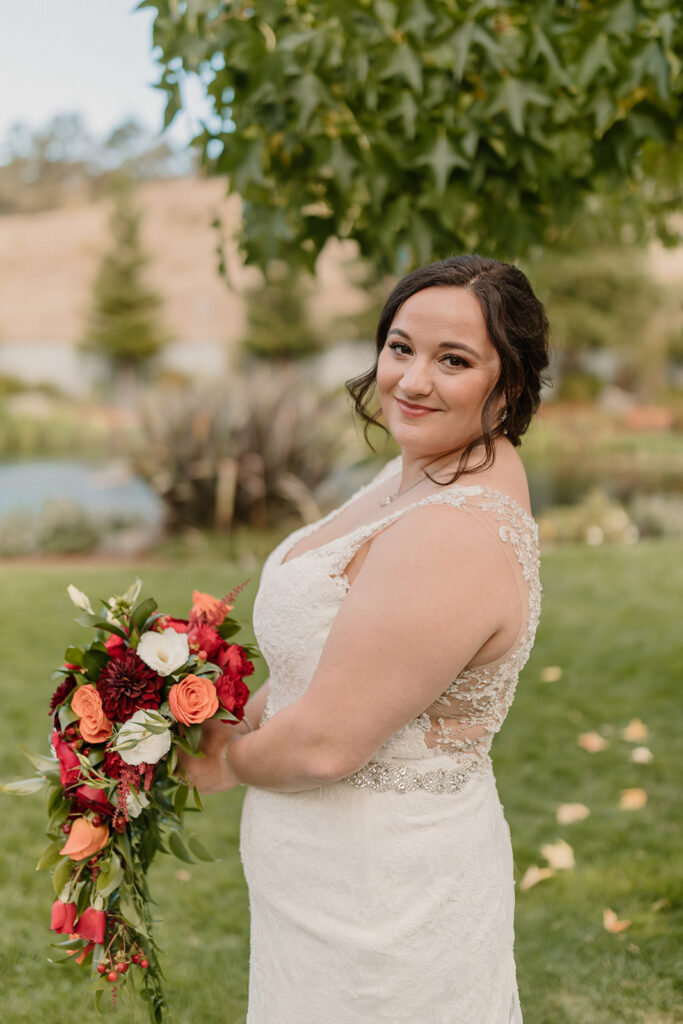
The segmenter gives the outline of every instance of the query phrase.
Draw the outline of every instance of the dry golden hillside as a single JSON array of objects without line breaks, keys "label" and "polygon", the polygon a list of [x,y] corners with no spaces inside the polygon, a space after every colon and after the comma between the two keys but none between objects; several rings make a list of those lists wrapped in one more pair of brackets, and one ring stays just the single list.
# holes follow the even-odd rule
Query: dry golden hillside
[{"label": "dry golden hillside", "polygon": [[[187,178],[147,183],[138,190],[138,203],[143,213],[142,238],[151,260],[147,278],[164,298],[164,319],[174,338],[185,341],[238,340],[244,329],[244,304],[239,292],[257,279],[255,271],[243,268],[234,246],[227,245],[231,290],[217,274],[216,244],[219,238],[211,224],[217,214],[222,218],[227,235],[234,228],[239,212],[238,200],[226,197],[223,181]],[[0,217],[0,341],[78,341],[89,302],[91,285],[102,252],[108,247],[109,203],[104,201],[31,214]],[[363,296],[349,287],[342,272],[342,259],[349,251],[336,245],[320,263],[319,290],[312,305],[315,316],[324,318],[363,307]]]}]

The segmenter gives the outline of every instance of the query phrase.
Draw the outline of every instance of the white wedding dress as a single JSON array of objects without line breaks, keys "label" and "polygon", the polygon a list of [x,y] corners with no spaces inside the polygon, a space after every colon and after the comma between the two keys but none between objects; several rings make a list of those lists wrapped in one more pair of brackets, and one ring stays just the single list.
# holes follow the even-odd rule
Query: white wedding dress
[{"label": "white wedding dress", "polygon": [[[341,511],[294,532],[273,551],[265,563],[254,609],[254,632],[270,671],[270,690],[262,722],[301,697],[313,676],[331,626],[350,586],[343,570],[365,541],[415,509],[433,502],[453,507],[455,517],[471,513],[487,523],[515,570],[524,609],[524,625],[514,649],[491,665],[464,670],[439,699],[436,722],[433,706],[390,739],[361,770],[346,779],[307,791],[288,793],[248,787],[242,811],[240,851],[249,891],[251,928],[248,1024],[521,1024],[513,951],[514,882],[510,834],[498,795],[488,751],[512,701],[519,672],[530,654],[540,611],[537,533],[534,521],[513,499],[482,486],[455,484],[283,563],[289,549]],[[400,469],[399,456],[340,508]],[[479,738],[462,737],[474,724]]]}]

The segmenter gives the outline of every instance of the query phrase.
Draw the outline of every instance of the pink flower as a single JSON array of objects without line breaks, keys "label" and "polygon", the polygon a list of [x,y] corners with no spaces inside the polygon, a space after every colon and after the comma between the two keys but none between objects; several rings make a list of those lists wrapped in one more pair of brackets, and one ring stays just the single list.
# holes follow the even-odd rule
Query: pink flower
[{"label": "pink flower", "polygon": [[191,652],[199,654],[201,660],[213,661],[214,656],[222,646],[223,641],[216,629],[204,622],[200,621],[193,624],[188,632],[188,640]]},{"label": "pink flower", "polygon": [[71,934],[74,930],[74,926],[77,914],[77,908],[75,903],[65,903],[58,899],[53,904],[51,914],[51,921],[50,928],[58,933]]},{"label": "pink flower", "polygon": [[104,944],[106,924],[106,914],[104,910],[97,910],[92,907],[88,907],[81,915],[75,927],[75,931],[81,938],[90,940],[100,945]]},{"label": "pink flower", "polygon": [[55,729],[52,733],[51,741],[59,762],[60,779],[62,787],[66,789],[77,784],[80,776],[80,764],[78,758],[69,744],[65,742],[60,733]]},{"label": "pink flower", "polygon": [[111,657],[115,658],[120,656],[126,648],[123,638],[113,633],[105,642],[105,646]]}]

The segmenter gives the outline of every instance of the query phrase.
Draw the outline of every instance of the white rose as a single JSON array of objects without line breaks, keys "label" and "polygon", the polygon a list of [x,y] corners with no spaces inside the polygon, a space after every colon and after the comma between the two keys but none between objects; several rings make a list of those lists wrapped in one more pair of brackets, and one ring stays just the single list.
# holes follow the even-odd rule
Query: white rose
[{"label": "white rose", "polygon": [[168,753],[171,745],[170,722],[157,712],[142,709],[135,712],[131,719],[124,723],[119,730],[113,748],[118,752],[125,763],[136,767],[142,763],[155,764]]},{"label": "white rose", "polygon": [[145,807],[149,804],[149,799],[144,790],[136,791],[132,789],[128,792],[126,803],[127,814],[131,818],[137,818]]},{"label": "white rose", "polygon": [[171,628],[167,628],[161,633],[153,631],[148,631],[143,634],[137,648],[137,654],[148,666],[162,676],[168,676],[186,663],[189,657],[189,646],[186,634],[177,632]]},{"label": "white rose", "polygon": [[68,596],[76,607],[92,615],[95,614],[90,602],[88,596],[73,585],[70,584],[67,588]]}]

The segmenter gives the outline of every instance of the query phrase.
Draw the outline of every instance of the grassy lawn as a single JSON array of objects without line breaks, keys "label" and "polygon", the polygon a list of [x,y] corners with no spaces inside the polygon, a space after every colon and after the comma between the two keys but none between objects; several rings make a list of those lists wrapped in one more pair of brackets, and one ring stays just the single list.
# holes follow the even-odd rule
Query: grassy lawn
[{"label": "grassy lawn", "polygon": [[[522,678],[516,701],[493,752],[500,793],[512,831],[517,881],[517,962],[525,1024],[675,1024],[683,1012],[680,990],[681,907],[678,750],[680,690],[683,667],[680,597],[683,587],[683,542],[663,541],[622,548],[569,547],[546,552],[543,559],[544,609],[536,648]],[[3,716],[0,720],[0,779],[31,774],[17,744],[42,753],[47,745],[50,674],[67,644],[83,638],[63,589],[71,581],[94,597],[122,591],[137,573],[171,613],[184,614],[193,587],[221,594],[255,569],[201,560],[127,567],[68,564],[44,567],[3,564],[0,579]],[[243,1024],[246,1005],[248,950],[247,898],[237,850],[242,790],[206,799],[208,814],[196,818],[196,830],[221,860],[213,864],[185,865],[167,858],[154,866],[151,880],[160,919],[157,935],[166,952],[167,987],[178,1024]],[[33,869],[43,846],[41,799],[1,796],[0,891],[5,920],[0,939],[3,1024],[42,1020],[49,1024],[94,1020],[86,978],[73,969],[48,966],[51,887],[48,876]],[[522,892],[518,885],[530,864],[545,865],[539,846],[564,838],[574,849],[576,865]],[[651,764],[633,763],[628,756],[636,744],[622,739],[621,730],[634,718],[641,718],[650,731],[643,742],[655,755]],[[589,818],[560,826],[554,814],[559,803],[580,802],[591,808]],[[647,790],[648,803],[639,810],[619,810],[620,791],[637,787]],[[576,744],[579,733],[599,731],[610,743],[599,753],[588,753]],[[605,907],[632,922],[625,931],[610,935],[601,924]],[[117,1017],[122,1024],[134,1024],[147,1018],[123,1004]],[[253,581],[235,609],[246,620],[256,587]],[[562,667],[561,679],[544,683],[541,670],[550,665]]]}]

